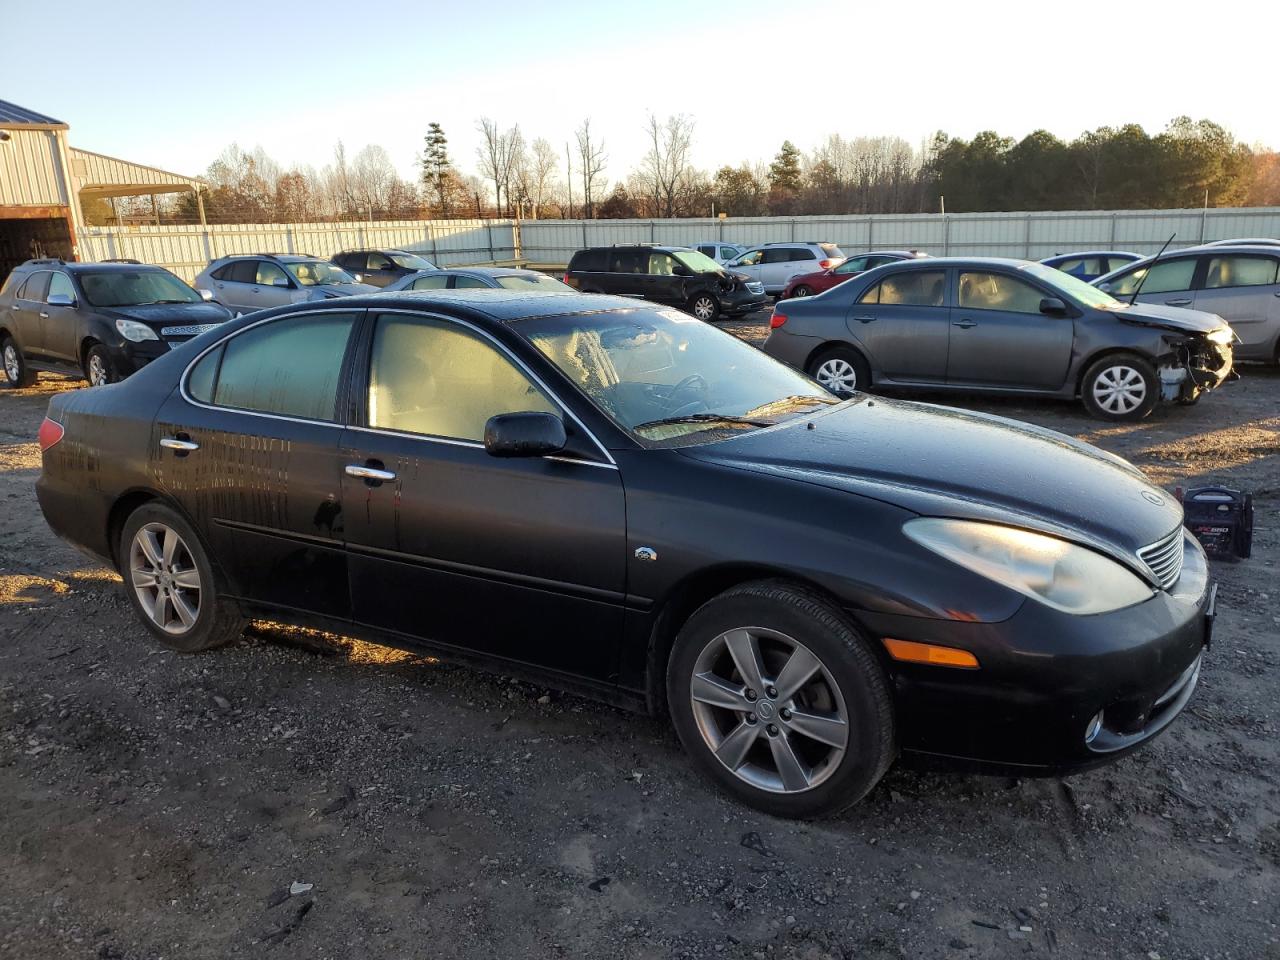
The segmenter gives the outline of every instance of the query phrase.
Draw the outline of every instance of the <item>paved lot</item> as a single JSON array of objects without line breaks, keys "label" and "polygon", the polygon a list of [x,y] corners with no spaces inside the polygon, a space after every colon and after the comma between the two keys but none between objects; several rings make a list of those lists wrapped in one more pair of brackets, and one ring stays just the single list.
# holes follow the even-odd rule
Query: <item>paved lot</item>
[{"label": "paved lot", "polygon": [[[1162,409],[1140,426],[1100,426],[1066,403],[985,402],[971,406],[1065,430],[1130,458],[1164,486],[1218,480],[1258,492],[1255,558],[1214,568],[1222,583],[1219,631],[1190,711],[1152,747],[1112,767],[1066,780],[1017,780],[893,770],[866,802],[837,820],[804,825],[775,820],[732,804],[696,778],[665,725],[560,694],[371,645],[260,625],[237,646],[190,658],[158,650],[131,618],[118,579],[54,539],[39,516],[32,489],[40,461],[33,438],[49,394],[77,385],[45,377],[33,388],[0,394],[0,957],[24,958],[467,957],[927,958],[931,957],[1280,958],[1280,740],[1277,719],[1280,654],[1280,371],[1248,369],[1243,381],[1191,408]],[[758,340],[759,317],[734,329]]]}]

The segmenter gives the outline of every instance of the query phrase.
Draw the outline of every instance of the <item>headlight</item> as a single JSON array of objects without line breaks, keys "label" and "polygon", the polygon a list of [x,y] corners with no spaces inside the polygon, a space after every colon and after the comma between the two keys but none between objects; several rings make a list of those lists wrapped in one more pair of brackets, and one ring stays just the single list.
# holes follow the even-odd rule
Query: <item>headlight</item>
[{"label": "headlight", "polygon": [[937,518],[922,518],[906,522],[903,532],[914,541],[964,567],[1066,613],[1081,615],[1107,612],[1139,603],[1153,596],[1153,588],[1123,566],[1094,551],[1057,538],[997,524]]},{"label": "headlight", "polygon": [[115,321],[115,325],[120,334],[126,339],[133,342],[139,342],[159,339],[158,335],[152,328],[145,324],[137,321],[121,318]]},{"label": "headlight", "polygon": [[1224,326],[1216,329],[1207,334],[1207,339],[1211,342],[1222,345],[1231,344],[1234,340],[1234,334],[1229,326]]}]

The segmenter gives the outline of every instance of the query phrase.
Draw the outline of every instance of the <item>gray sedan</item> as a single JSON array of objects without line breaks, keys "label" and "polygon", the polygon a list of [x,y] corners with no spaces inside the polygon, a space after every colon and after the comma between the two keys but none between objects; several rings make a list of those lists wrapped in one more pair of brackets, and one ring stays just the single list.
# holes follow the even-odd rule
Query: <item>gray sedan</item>
[{"label": "gray sedan", "polygon": [[572,287],[539,271],[515,268],[481,267],[468,267],[420,271],[401,278],[383,289],[387,291],[494,288],[548,292],[575,292]]},{"label": "gray sedan", "polygon": [[1190,404],[1231,375],[1233,334],[1227,323],[1213,314],[1167,306],[1128,305],[1058,270],[1022,260],[939,258],[901,262],[878,267],[815,297],[782,302],[776,306],[764,352],[806,372],[838,395],[869,388],[909,387],[968,393],[987,392],[1081,399],[1091,415],[1108,420],[1135,420],[1147,416],[1160,399]]}]

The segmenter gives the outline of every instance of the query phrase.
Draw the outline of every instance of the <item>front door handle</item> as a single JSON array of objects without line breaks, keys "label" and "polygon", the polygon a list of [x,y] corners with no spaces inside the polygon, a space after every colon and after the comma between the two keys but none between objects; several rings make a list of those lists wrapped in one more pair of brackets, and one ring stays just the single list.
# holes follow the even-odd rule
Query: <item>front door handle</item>
[{"label": "front door handle", "polygon": [[183,439],[179,437],[173,437],[165,436],[160,439],[160,445],[162,448],[171,449],[182,454],[193,452],[199,449],[199,444],[188,439]]},{"label": "front door handle", "polygon": [[1172,306],[1186,306],[1192,303],[1192,298],[1175,298],[1166,300],[1165,303]]},{"label": "front door handle", "polygon": [[964,329],[968,329],[977,325],[976,321],[969,319],[952,322],[954,326]]},{"label": "front door handle", "polygon": [[46,319],[50,317],[49,313],[43,311],[38,314],[41,319]]},{"label": "front door handle", "polygon": [[877,318],[873,316],[858,316],[853,318],[855,320],[864,324],[872,322],[876,320]]},{"label": "front door handle", "polygon": [[344,472],[349,476],[362,479],[372,483],[378,483],[396,480],[396,473],[382,468],[363,464],[347,464]]}]

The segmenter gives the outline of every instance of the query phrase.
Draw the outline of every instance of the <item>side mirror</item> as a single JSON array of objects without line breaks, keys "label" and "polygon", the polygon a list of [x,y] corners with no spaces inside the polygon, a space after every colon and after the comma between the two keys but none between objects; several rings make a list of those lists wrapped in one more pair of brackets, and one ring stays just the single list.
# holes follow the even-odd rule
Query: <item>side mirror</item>
[{"label": "side mirror", "polygon": [[359,283],[363,283],[363,275],[360,273],[354,273],[353,278],[354,282]]},{"label": "side mirror", "polygon": [[1099,290],[1105,293],[1112,293],[1112,282],[1105,282],[1098,285]]},{"label": "side mirror", "polygon": [[1046,314],[1063,314],[1067,312],[1067,308],[1066,304],[1062,299],[1055,297],[1045,297],[1041,299],[1039,307],[1041,313]]},{"label": "side mirror", "polygon": [[47,302],[49,306],[70,307],[74,306],[76,302],[75,298],[70,295],[59,293],[49,295]]},{"label": "side mirror", "polygon": [[213,292],[204,288],[197,288],[197,292],[204,301],[213,301]]},{"label": "side mirror", "polygon": [[484,435],[484,447],[491,456],[504,458],[527,457],[540,457],[555,454],[564,449],[567,439],[563,422],[557,415],[541,412],[521,412],[492,416],[486,423]]}]

